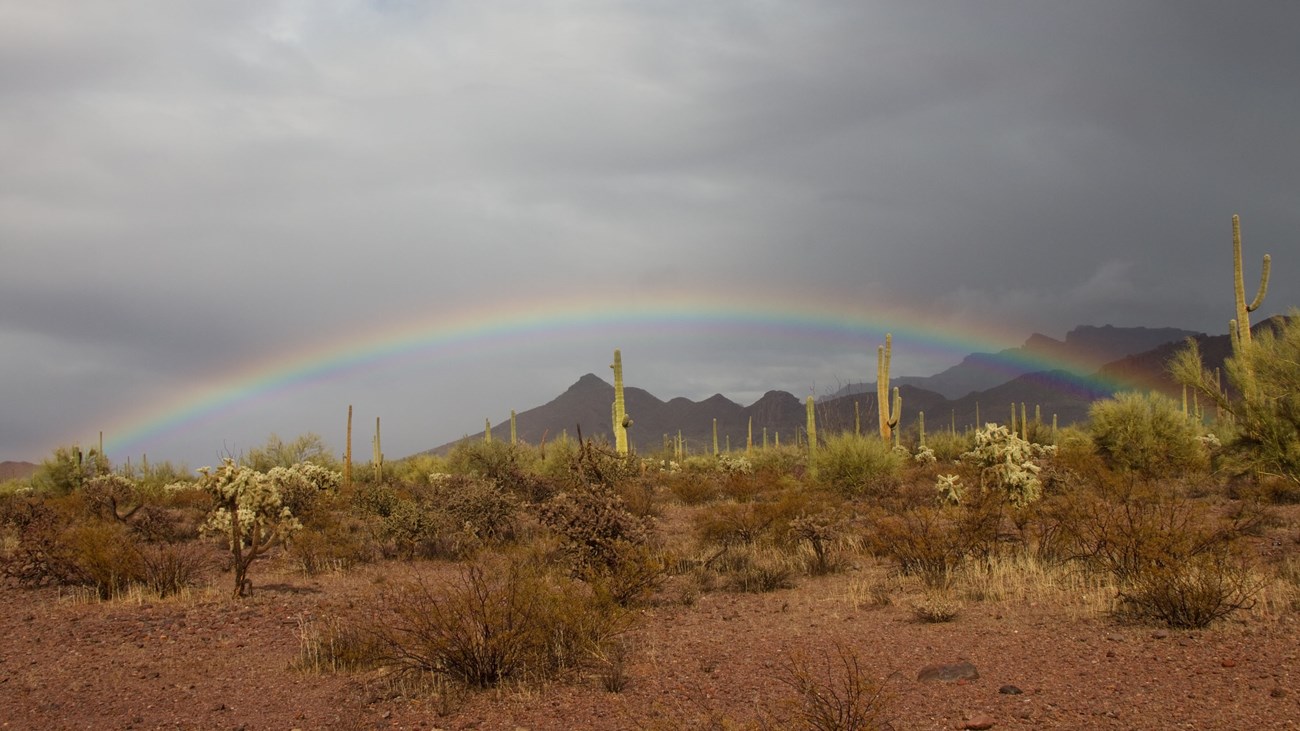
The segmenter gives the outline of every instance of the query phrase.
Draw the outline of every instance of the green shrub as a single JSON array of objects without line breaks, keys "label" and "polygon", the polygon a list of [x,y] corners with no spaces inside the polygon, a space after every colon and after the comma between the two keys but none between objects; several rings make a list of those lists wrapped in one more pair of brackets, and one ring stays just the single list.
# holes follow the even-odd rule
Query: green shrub
[{"label": "green shrub", "polygon": [[819,483],[846,497],[860,497],[880,492],[881,488],[897,484],[904,460],[903,456],[877,438],[859,436],[849,433],[840,433],[828,437],[812,456],[812,464]]},{"label": "green shrub", "polygon": [[1203,368],[1196,341],[1189,340],[1188,347],[1175,356],[1169,367],[1177,380],[1192,387],[1234,423],[1233,437],[1223,446],[1240,457],[1245,467],[1256,473],[1281,478],[1300,485],[1300,387],[1300,310],[1292,310],[1285,319],[1274,320],[1271,327],[1258,327],[1250,343],[1241,348],[1225,361],[1225,371],[1231,388],[1221,388],[1218,378]]},{"label": "green shrub", "polygon": [[1171,399],[1158,393],[1120,393],[1113,398],[1096,402],[1089,409],[1089,430],[1095,447],[1111,466],[1122,471],[1131,471],[1148,478],[1170,477],[1192,471],[1203,471],[1208,465],[1208,454],[1199,440],[1204,429],[1182,412],[1180,406]]}]

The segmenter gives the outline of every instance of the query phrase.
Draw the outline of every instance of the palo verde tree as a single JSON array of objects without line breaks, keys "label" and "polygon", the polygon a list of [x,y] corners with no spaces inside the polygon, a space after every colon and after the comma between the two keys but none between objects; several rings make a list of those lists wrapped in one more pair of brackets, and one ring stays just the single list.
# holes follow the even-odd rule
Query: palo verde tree
[{"label": "palo verde tree", "polygon": [[1197,343],[1193,340],[1171,360],[1170,368],[1174,377],[1214,403],[1222,416],[1231,419],[1234,435],[1226,447],[1236,454],[1257,474],[1274,476],[1300,486],[1300,310],[1293,309],[1275,328],[1262,327],[1249,342],[1237,338],[1235,353],[1224,361],[1229,389],[1222,389],[1216,376],[1204,368]]}]

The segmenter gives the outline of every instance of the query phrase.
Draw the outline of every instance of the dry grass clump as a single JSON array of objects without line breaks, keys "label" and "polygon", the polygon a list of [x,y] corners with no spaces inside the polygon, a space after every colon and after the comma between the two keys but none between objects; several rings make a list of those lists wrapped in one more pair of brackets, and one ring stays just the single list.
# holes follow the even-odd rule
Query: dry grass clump
[{"label": "dry grass clump", "polygon": [[920,621],[926,623],[944,623],[952,621],[958,616],[962,608],[962,604],[951,592],[941,591],[927,591],[922,598],[914,603],[912,607],[914,616]]}]

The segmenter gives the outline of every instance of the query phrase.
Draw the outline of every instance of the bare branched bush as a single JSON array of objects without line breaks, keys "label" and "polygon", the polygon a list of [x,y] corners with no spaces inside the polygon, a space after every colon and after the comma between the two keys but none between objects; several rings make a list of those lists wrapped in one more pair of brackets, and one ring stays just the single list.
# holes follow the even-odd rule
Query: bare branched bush
[{"label": "bare branched bush", "polygon": [[777,679],[791,692],[791,697],[771,720],[777,727],[805,729],[812,731],[883,731],[893,728],[889,715],[889,699],[883,683],[870,675],[854,652],[841,644],[836,644],[833,653],[815,661],[803,654],[791,654]]},{"label": "bare branched bush", "polygon": [[487,688],[508,680],[545,680],[579,668],[610,651],[611,643],[630,626],[631,615],[562,576],[554,575],[531,563],[516,561],[496,564],[475,564],[465,568],[454,582],[433,586],[425,580],[410,581],[385,593],[374,620],[374,631],[383,647],[381,664],[399,672],[435,673],[472,687]]},{"label": "bare branched bush", "polygon": [[1259,523],[1268,519],[1268,513],[1258,508],[1240,509],[1215,517],[1207,505],[1135,480],[1121,480],[1062,498],[1051,510],[1059,528],[1053,538],[1061,543],[1055,551],[1112,576],[1119,588],[1119,613],[1124,618],[1158,622],[1174,627],[1201,627],[1251,605],[1261,586],[1254,576],[1241,539],[1258,530]]}]

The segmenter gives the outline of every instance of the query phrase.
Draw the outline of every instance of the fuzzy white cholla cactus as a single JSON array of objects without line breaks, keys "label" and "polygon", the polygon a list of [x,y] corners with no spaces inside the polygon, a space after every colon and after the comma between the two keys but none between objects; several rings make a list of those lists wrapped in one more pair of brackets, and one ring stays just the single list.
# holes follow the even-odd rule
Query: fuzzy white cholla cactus
[{"label": "fuzzy white cholla cactus", "polygon": [[[286,538],[302,526],[282,501],[282,488],[303,478],[301,474],[287,468],[277,467],[266,473],[258,472],[227,457],[220,468],[204,467],[200,469],[199,485],[214,498],[216,506],[203,527],[204,532],[222,535],[230,542],[256,540],[264,545]],[[232,525],[232,518],[237,521],[238,526]]]},{"label": "fuzzy white cholla cactus", "polygon": [[235,578],[235,596],[243,596],[252,586],[246,577],[251,562],[272,547],[283,543],[303,526],[287,505],[286,496],[335,487],[341,478],[338,474],[313,465],[302,463],[289,467],[277,467],[263,473],[226,458],[220,468],[203,467],[199,471],[198,485],[213,497],[215,506],[202,528],[204,532],[223,536],[232,555]]},{"label": "fuzzy white cholla cactus", "polygon": [[928,446],[921,446],[912,458],[919,464],[935,464],[937,461],[934,451]]},{"label": "fuzzy white cholla cactus", "polygon": [[753,465],[747,458],[739,456],[735,456],[723,454],[719,456],[717,464],[718,471],[727,474],[742,474],[747,475],[753,473]]},{"label": "fuzzy white cholla cactus", "polygon": [[935,486],[937,494],[936,498],[939,503],[956,505],[962,502],[964,495],[964,487],[960,482],[960,477],[955,474],[939,475]]},{"label": "fuzzy white cholla cactus", "polygon": [[982,485],[987,489],[992,488],[1004,491],[1007,501],[1017,507],[1023,507],[1041,498],[1041,483],[1038,478],[1041,468],[1037,461],[1051,456],[1057,451],[1054,445],[1038,445],[1022,439],[1005,426],[990,423],[976,432],[975,447],[962,455],[962,459],[973,463],[980,467]]}]

